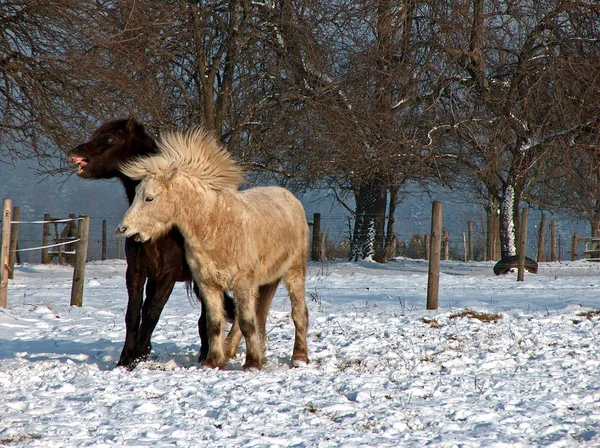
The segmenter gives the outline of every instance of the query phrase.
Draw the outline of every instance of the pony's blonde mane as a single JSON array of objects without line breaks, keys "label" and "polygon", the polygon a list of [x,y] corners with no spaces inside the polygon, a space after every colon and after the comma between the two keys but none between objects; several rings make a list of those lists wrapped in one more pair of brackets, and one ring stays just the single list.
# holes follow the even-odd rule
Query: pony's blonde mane
[{"label": "pony's blonde mane", "polygon": [[170,131],[162,133],[157,143],[159,154],[136,159],[122,166],[121,170],[124,175],[138,181],[151,174],[158,175],[165,174],[174,169],[207,187],[215,189],[236,189],[243,178],[242,169],[231,157],[228,151],[218,142],[216,138],[204,129],[197,127],[186,132]]}]

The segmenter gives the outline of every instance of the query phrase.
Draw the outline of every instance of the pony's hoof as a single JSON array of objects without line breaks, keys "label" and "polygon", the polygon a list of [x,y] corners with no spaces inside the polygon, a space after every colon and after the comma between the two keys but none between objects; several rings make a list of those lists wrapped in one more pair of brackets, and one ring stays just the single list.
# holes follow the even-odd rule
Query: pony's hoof
[{"label": "pony's hoof", "polygon": [[292,359],[292,367],[295,368],[301,368],[306,367],[310,364],[309,363],[308,359],[304,360],[298,359]]},{"label": "pony's hoof", "polygon": [[304,366],[309,364],[309,359],[307,355],[305,354],[294,354],[292,357],[292,366],[297,367],[299,367]]},{"label": "pony's hoof", "polygon": [[220,369],[226,364],[226,360],[215,360],[217,359],[207,357],[207,358],[200,363],[202,367],[213,369]]},{"label": "pony's hoof", "polygon": [[245,370],[261,370],[263,366],[261,361],[259,360],[247,360],[243,366],[244,371]]}]

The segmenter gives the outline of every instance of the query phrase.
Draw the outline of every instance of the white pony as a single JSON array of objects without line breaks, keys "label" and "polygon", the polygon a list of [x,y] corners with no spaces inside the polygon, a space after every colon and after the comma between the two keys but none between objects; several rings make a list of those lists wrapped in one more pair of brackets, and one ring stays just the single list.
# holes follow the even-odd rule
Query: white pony
[{"label": "white pony", "polygon": [[305,280],[309,241],[309,230],[302,205],[288,190],[278,187],[260,187],[239,191],[238,186],[242,178],[242,171],[216,139],[200,128],[184,133],[165,133],[158,142],[159,151],[157,155],[138,159],[122,167],[121,171],[128,177],[141,181],[136,190],[136,196],[117,229],[117,234],[146,241],[156,238],[176,226],[185,238],[185,254],[194,278],[202,289],[207,315],[207,327],[209,335],[209,352],[202,365],[221,368],[234,353],[240,338],[224,347],[223,338],[224,322],[222,304],[223,291],[230,290],[234,293],[236,305],[236,321],[246,341],[246,361],[243,368],[262,368],[264,352],[264,333],[261,329],[260,314],[263,307],[263,326],[269,304],[256,303],[260,286],[277,284],[283,278],[289,293],[295,332],[292,362],[308,363],[307,341],[308,314],[305,301]]}]

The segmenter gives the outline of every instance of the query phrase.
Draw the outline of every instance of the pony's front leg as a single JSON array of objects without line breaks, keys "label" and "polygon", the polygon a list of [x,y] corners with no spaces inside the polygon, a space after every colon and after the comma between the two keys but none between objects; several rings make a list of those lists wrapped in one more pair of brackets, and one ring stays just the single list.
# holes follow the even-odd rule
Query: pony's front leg
[{"label": "pony's front leg", "polygon": [[258,328],[255,304],[258,288],[253,287],[242,290],[235,290],[234,294],[236,298],[236,310],[239,326],[246,342],[246,361],[244,365],[244,369],[248,369],[252,368],[261,369],[264,355],[264,345]]},{"label": "pony's front leg", "polygon": [[209,344],[206,360],[202,361],[202,365],[211,368],[221,368],[227,363],[227,358],[224,353],[223,344],[223,330],[224,326],[223,307],[223,292],[220,288],[209,285],[202,285],[202,297],[206,319],[206,327]]}]

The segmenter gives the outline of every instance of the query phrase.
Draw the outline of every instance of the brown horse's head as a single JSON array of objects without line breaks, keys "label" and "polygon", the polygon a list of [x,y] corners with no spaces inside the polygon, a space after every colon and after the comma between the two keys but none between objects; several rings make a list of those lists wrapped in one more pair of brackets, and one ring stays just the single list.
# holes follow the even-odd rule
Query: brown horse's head
[{"label": "brown horse's head", "polygon": [[120,166],[137,157],[156,153],[156,144],[154,140],[146,131],[143,125],[137,122],[134,118],[130,118],[108,121],[95,130],[89,141],[78,146],[68,153],[70,161],[78,166],[77,174],[82,178],[91,179],[103,179],[121,177]]}]

